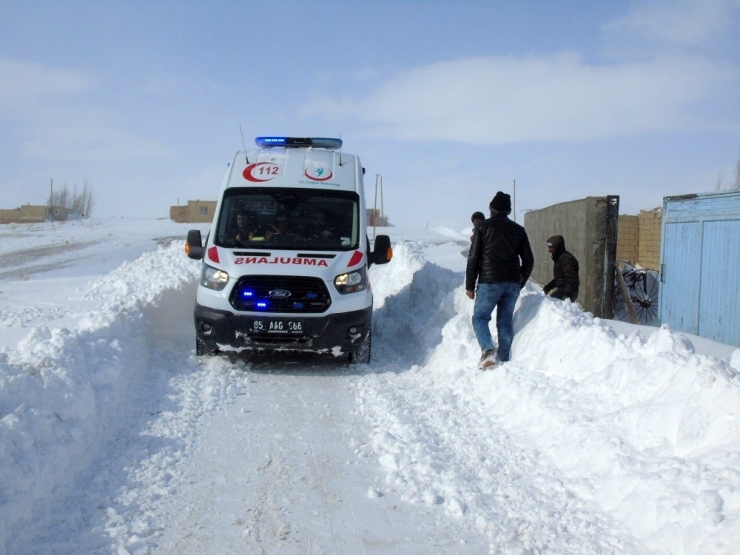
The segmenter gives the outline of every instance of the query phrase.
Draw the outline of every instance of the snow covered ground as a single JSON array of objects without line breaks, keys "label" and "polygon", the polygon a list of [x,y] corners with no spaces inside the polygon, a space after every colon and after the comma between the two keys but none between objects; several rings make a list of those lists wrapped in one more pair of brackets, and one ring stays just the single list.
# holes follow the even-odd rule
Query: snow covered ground
[{"label": "snow covered ground", "polygon": [[372,363],[363,367],[302,357],[232,362],[223,358],[196,359],[191,311],[199,265],[183,254],[184,237],[190,226],[167,221],[113,219],[0,226],[0,553],[24,554],[273,553],[401,554],[540,553],[740,553],[740,350],[664,329],[597,320],[574,305],[545,297],[534,283],[526,287],[517,307],[512,361],[485,374],[475,370],[479,352],[470,324],[473,303],[463,295],[464,249],[470,230],[387,228],[396,252],[391,264],[370,269],[376,304]]}]

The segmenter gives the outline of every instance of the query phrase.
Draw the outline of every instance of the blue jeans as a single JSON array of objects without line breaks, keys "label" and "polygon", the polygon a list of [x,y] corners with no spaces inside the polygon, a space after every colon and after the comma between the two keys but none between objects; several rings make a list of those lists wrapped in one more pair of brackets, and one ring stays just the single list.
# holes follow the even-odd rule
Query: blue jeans
[{"label": "blue jeans", "polygon": [[477,286],[472,324],[473,329],[482,351],[494,350],[489,325],[494,308],[497,308],[496,324],[498,335],[498,360],[504,362],[510,360],[510,351],[513,338],[513,327],[512,323],[514,308],[520,292],[520,285],[515,282],[502,282],[500,283],[482,283]]}]

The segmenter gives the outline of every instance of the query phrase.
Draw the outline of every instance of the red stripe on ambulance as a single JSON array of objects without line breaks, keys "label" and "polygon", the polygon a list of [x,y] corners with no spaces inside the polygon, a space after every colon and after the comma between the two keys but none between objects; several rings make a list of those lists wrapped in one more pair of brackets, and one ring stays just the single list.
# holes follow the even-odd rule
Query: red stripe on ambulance
[{"label": "red stripe on ambulance", "polygon": [[362,252],[358,250],[355,250],[348,264],[348,268],[354,266],[358,264],[362,261],[363,257],[364,256]]}]

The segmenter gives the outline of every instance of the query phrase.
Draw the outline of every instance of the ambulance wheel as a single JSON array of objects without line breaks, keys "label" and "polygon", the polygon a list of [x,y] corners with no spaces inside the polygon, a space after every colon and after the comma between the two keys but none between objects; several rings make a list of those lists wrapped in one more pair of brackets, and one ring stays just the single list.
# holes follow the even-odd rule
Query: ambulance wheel
[{"label": "ambulance wheel", "polygon": [[349,362],[352,364],[366,364],[370,363],[371,359],[371,332],[368,332],[366,340],[355,350],[350,352],[349,357]]}]

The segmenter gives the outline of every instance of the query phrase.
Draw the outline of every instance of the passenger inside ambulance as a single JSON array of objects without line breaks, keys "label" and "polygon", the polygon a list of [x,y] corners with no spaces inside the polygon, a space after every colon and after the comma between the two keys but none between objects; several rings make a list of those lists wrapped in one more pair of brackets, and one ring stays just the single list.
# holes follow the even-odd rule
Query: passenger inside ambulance
[{"label": "passenger inside ambulance", "polygon": [[230,219],[232,223],[229,227],[227,231],[222,237],[221,242],[225,246],[243,246],[256,239],[256,226],[253,225],[250,215],[246,210],[237,209],[233,211],[232,216]]},{"label": "passenger inside ambulance", "polygon": [[281,212],[277,214],[273,224],[269,225],[265,231],[264,236],[266,241],[273,240],[278,241],[283,238],[288,237],[298,237],[299,235],[293,228],[290,218],[287,212]]},{"label": "passenger inside ambulance", "polygon": [[234,238],[237,243],[243,245],[253,240],[255,233],[255,229],[251,224],[251,220],[249,215],[246,211],[238,210],[235,217],[236,225],[236,233]]},{"label": "passenger inside ambulance", "polygon": [[309,216],[308,224],[305,229],[304,236],[308,239],[329,240],[337,237],[336,230],[326,220],[326,216],[324,211],[316,210]]}]

